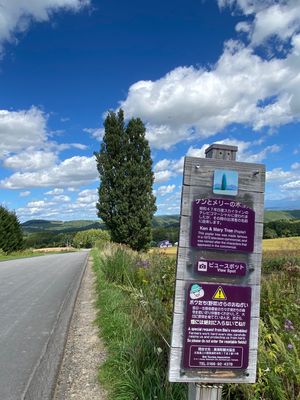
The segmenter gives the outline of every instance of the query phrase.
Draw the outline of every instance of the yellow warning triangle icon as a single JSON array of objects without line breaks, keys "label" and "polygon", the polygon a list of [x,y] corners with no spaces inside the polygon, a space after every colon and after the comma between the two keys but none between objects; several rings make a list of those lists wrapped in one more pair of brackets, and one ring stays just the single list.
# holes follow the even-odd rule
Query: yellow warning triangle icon
[{"label": "yellow warning triangle icon", "polygon": [[219,286],[212,298],[214,300],[227,300],[227,298],[223,289],[221,286]]}]

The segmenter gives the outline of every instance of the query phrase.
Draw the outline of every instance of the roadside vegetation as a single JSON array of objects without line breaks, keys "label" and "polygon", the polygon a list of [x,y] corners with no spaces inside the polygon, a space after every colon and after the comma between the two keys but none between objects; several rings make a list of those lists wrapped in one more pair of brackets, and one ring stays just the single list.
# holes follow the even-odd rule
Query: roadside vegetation
[{"label": "roadside vegetation", "polygon": [[[130,400],[134,399],[183,400],[187,398],[187,387],[183,384],[170,384],[167,379],[167,370],[172,314],[173,291],[175,275],[175,257],[169,256],[156,252],[145,254],[135,252],[121,245],[110,244],[93,250],[94,266],[97,278],[98,305],[99,311],[97,322],[108,352],[107,360],[100,369],[99,376],[101,382],[109,392],[109,399],[120,400]],[[223,391],[223,400],[300,400],[300,337],[297,330],[300,322],[300,251],[298,247],[291,256],[283,250],[264,252],[261,294],[261,315],[258,372],[257,384],[251,385],[225,385]]]},{"label": "roadside vegetation", "polygon": [[9,253],[23,249],[23,235],[20,223],[16,215],[13,211],[10,211],[4,207],[0,205],[0,250],[4,253],[9,254]]},{"label": "roadside vegetation", "polygon": [[51,248],[47,249],[40,249],[38,250],[30,249],[6,253],[0,250],[0,261],[5,261],[23,258],[34,257],[42,256],[44,255],[57,254],[57,253],[61,254],[63,253],[77,251],[73,248]]}]

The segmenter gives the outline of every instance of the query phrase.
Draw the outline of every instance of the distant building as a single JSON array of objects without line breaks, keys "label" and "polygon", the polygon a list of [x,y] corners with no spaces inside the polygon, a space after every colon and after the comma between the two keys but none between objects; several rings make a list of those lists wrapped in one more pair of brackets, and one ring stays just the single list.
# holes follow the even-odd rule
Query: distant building
[{"label": "distant building", "polygon": [[158,247],[161,248],[168,248],[173,246],[171,242],[168,240],[163,240],[164,241],[160,241],[158,244]]}]

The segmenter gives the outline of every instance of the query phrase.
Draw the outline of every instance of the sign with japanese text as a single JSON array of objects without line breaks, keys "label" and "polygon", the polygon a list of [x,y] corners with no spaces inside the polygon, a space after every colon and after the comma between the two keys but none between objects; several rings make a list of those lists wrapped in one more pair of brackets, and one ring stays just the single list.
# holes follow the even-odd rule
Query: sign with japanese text
[{"label": "sign with japanese text", "polygon": [[236,201],[225,199],[217,199],[201,198],[194,201],[192,205],[192,219],[191,242],[191,246],[204,249],[225,250],[243,252],[252,252],[254,245],[254,229],[255,215],[254,211],[245,205]]},{"label": "sign with japanese text", "polygon": [[187,289],[185,327],[185,333],[183,355],[183,367],[200,369],[203,368],[244,369],[248,367],[249,352],[250,315],[251,309],[251,288],[246,286],[221,285],[195,282],[189,285]]},{"label": "sign with japanese text", "polygon": [[264,212],[265,165],[236,161],[237,147],[218,143],[214,143],[205,150],[205,158],[186,156],[184,162],[180,222],[180,232],[178,245],[174,302],[169,371],[169,382],[180,382],[193,383],[189,388],[189,395],[194,395],[195,383],[204,384],[252,383],[256,382],[258,338],[262,247]]},{"label": "sign with japanese text", "polygon": [[247,269],[246,263],[242,262],[232,261],[210,260],[202,259],[197,261],[195,265],[195,272],[201,274],[215,275],[236,276],[245,276]]}]

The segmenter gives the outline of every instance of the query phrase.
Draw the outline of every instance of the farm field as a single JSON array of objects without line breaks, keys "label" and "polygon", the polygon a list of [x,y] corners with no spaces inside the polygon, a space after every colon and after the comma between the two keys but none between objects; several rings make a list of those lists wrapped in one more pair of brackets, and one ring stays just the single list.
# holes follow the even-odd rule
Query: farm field
[{"label": "farm field", "polygon": [[[295,252],[300,254],[300,237],[286,237],[288,238],[265,239],[263,241],[263,253],[274,252],[287,253],[292,252],[296,256]],[[177,253],[177,247],[171,247],[166,249],[152,248],[149,252],[156,252],[170,256],[175,256]]]},{"label": "farm field", "polygon": [[297,251],[297,249],[300,253],[300,237],[285,237],[287,238],[266,239],[263,240],[263,251],[267,252],[270,251],[290,251],[288,250]]}]

